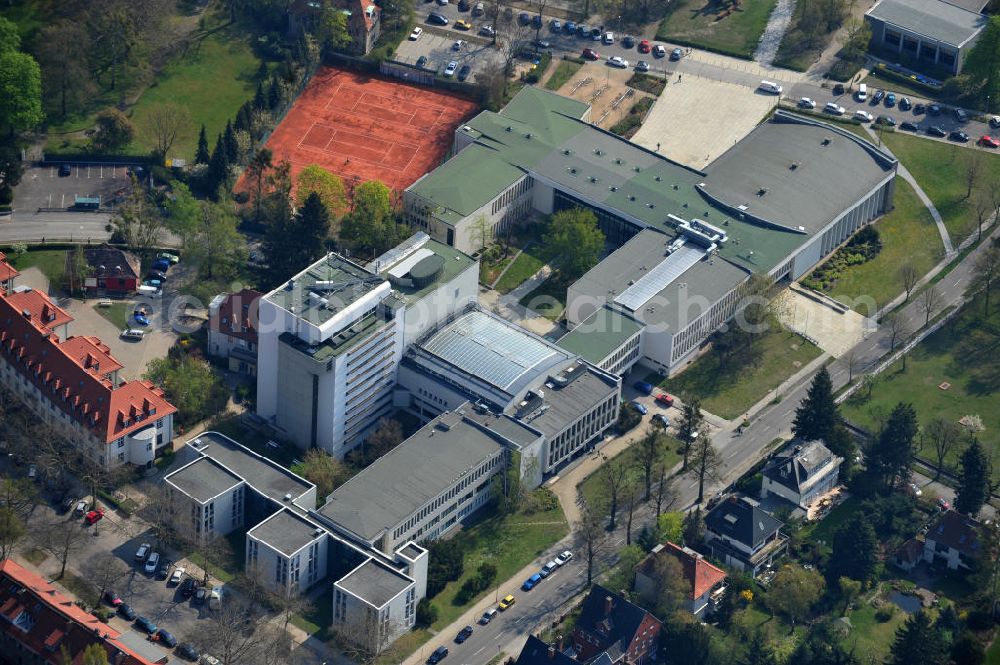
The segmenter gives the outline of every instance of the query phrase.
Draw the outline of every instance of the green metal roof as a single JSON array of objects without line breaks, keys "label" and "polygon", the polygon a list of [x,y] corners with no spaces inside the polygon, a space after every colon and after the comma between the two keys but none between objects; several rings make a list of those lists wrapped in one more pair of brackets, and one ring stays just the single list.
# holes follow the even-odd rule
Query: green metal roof
[{"label": "green metal roof", "polygon": [[584,322],[558,340],[557,344],[569,352],[577,354],[598,367],[602,361],[642,330],[643,325],[615,310],[602,307]]}]

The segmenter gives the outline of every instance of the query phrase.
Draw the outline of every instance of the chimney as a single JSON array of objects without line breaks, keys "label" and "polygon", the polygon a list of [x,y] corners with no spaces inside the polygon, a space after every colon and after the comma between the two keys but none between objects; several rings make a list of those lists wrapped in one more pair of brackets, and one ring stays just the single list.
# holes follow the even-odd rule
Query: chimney
[{"label": "chimney", "polygon": [[564,646],[564,637],[562,633],[560,633],[557,638],[557,650],[561,652],[563,650]]},{"label": "chimney", "polygon": [[548,659],[550,660],[554,660],[556,655],[556,648],[553,646],[549,646],[548,651]]},{"label": "chimney", "polygon": [[605,617],[609,617],[611,613],[613,606],[613,600],[610,595],[605,597],[604,610]]}]

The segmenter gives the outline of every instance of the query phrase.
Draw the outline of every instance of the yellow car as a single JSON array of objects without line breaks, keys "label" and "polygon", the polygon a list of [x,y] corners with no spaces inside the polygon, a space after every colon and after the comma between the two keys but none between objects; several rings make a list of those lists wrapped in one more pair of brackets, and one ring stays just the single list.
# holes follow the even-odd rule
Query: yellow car
[{"label": "yellow car", "polygon": [[473,27],[471,23],[465,20],[457,20],[454,25],[455,29],[465,30],[469,30]]},{"label": "yellow car", "polygon": [[516,602],[513,595],[506,595],[500,602],[498,606],[501,611],[505,610],[512,606]]}]

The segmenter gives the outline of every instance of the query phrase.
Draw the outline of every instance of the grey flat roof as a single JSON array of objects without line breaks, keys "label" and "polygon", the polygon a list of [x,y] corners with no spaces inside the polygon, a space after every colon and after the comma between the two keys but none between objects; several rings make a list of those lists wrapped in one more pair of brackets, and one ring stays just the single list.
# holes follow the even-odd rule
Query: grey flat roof
[{"label": "grey flat roof", "polygon": [[597,405],[618,391],[617,383],[600,374],[587,364],[580,361],[576,366],[574,371],[579,374],[566,386],[560,387],[552,381],[544,386],[544,404],[548,407],[537,416],[525,418],[525,422],[538,429],[551,439],[573,422],[590,411]]},{"label": "grey flat roof", "polygon": [[241,483],[242,479],[229,471],[222,465],[209,458],[203,457],[181,468],[165,477],[166,480],[199,502],[203,503],[219,495]]},{"label": "grey flat roof", "polygon": [[140,656],[153,663],[165,663],[169,662],[168,655],[160,648],[150,641],[144,636],[133,630],[126,630],[121,632],[116,641],[120,643]]},{"label": "grey flat roof", "polygon": [[342,528],[367,541],[375,540],[383,531],[392,529],[454,484],[456,480],[502,450],[499,438],[466,421],[457,411],[439,416],[332,493],[328,501],[318,512]]},{"label": "grey flat roof", "polygon": [[313,488],[312,484],[288,470],[242,446],[221,434],[214,432],[205,432],[188,443],[206,456],[215,460],[224,467],[244,480],[259,492],[281,503],[286,494],[291,494],[293,501]]},{"label": "grey flat roof", "polygon": [[282,553],[289,556],[306,546],[317,538],[316,531],[320,530],[326,533],[324,529],[287,509],[281,509],[270,517],[261,522],[248,531],[248,535],[252,535],[256,538]]},{"label": "grey flat roof", "polygon": [[958,47],[976,35],[986,25],[987,17],[956,4],[939,0],[880,0],[866,14],[887,23],[942,43]]},{"label": "grey flat roof", "polygon": [[419,345],[422,350],[441,359],[464,373],[474,376],[509,394],[516,394],[540,373],[571,358],[570,354],[552,343],[500,318],[478,309],[473,309],[457,317],[434,332]]},{"label": "grey flat roof", "polygon": [[[291,312],[294,304],[294,314],[316,325],[320,325],[382,283],[383,279],[338,254],[330,253],[301,272],[283,285],[265,296],[268,301],[281,308]],[[310,293],[323,298],[327,304],[323,304]]]},{"label": "grey flat roof", "polygon": [[633,337],[641,332],[644,326],[623,313],[608,307],[604,307],[599,309],[589,318],[557,341],[558,345],[598,366],[611,354]]},{"label": "grey flat roof", "polygon": [[465,418],[486,428],[514,445],[522,448],[531,444],[540,437],[541,433],[504,414],[496,414],[486,410],[479,412],[469,403],[460,407],[457,411],[463,411]]},{"label": "grey flat roof", "polygon": [[707,176],[703,192],[733,208],[746,205],[745,215],[761,218],[788,230],[814,235],[873,190],[882,181],[894,174],[896,160],[854,134],[827,124],[778,111],[770,121],[760,124],[746,137],[706,167]]},{"label": "grey flat roof", "polygon": [[370,559],[336,582],[336,585],[365,600],[375,607],[381,607],[408,588],[413,582],[403,575]]}]

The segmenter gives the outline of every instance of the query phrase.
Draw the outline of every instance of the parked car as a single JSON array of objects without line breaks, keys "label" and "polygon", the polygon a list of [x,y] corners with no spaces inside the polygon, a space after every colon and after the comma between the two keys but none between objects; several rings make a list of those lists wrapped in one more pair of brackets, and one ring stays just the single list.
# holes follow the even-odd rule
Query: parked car
[{"label": "parked car", "polygon": [[434,25],[445,26],[449,25],[449,19],[443,15],[436,12],[432,12],[428,14],[427,23]]},{"label": "parked car", "polygon": [[141,630],[151,635],[155,633],[158,629],[156,624],[145,616],[138,616],[135,620],[135,625]]},{"label": "parked car", "polygon": [[653,393],[654,387],[653,385],[647,382],[643,381],[637,381],[632,385],[637,391],[644,395],[650,395]]},{"label": "parked car", "polygon": [[489,25],[483,25],[478,32],[479,36],[489,37],[493,37],[495,33],[494,28]]},{"label": "parked car", "polygon": [[467,625],[459,631],[454,640],[456,643],[460,644],[467,640],[473,633],[473,628],[471,625]]},{"label": "parked car", "polygon": [[1000,116],[995,115],[990,117],[989,122],[989,126],[996,128],[1000,128]]},{"label": "parked car", "polygon": [[60,505],[60,513],[68,513],[74,506],[77,500],[71,495],[63,500]]},{"label": "parked car", "polygon": [[629,68],[629,62],[623,58],[619,56],[613,56],[608,58],[607,63],[610,66],[625,69]]},{"label": "parked car", "polygon": [[168,261],[164,259],[158,259],[151,264],[151,270],[153,270],[165,273],[168,271],[172,264]]},{"label": "parked car", "polygon": [[808,97],[802,97],[798,102],[798,107],[806,109],[815,109],[817,104],[814,100]]},{"label": "parked car", "polygon": [[921,488],[916,484],[911,482],[908,486],[911,493],[915,496],[921,496],[922,492]]},{"label": "parked car", "polygon": [[652,420],[655,424],[659,424],[663,429],[667,429],[670,424],[669,418],[665,414],[657,413],[652,416]]},{"label": "parked car", "polygon": [[183,566],[177,566],[173,571],[168,581],[168,584],[173,585],[179,585],[184,577],[186,570]]},{"label": "parked car", "polygon": [[128,621],[133,621],[136,617],[136,612],[128,605],[124,603],[119,604],[116,609],[119,616]]},{"label": "parked car", "polygon": [[145,313],[139,310],[136,310],[133,315],[133,319],[137,325],[148,327],[151,324]]},{"label": "parked car", "polygon": [[628,35],[622,38],[622,46],[627,49],[630,49],[634,47],[636,43],[634,37]]},{"label": "parked car", "polygon": [[565,550],[556,557],[555,561],[560,567],[564,565],[573,559],[573,553],[569,550]]},{"label": "parked car", "polygon": [[888,115],[879,115],[876,120],[876,124],[881,125],[892,127],[896,126],[896,122],[894,118]]},{"label": "parked car", "polygon": [[528,578],[522,585],[522,590],[529,591],[539,584],[542,578],[539,573],[535,573]]},{"label": "parked car", "polygon": [[902,97],[898,103],[898,107],[903,111],[909,111],[912,106],[912,102],[906,97]]},{"label": "parked car", "polygon": [[420,38],[423,32],[423,29],[417,25],[409,35],[409,40],[414,41]]},{"label": "parked car", "polygon": [[615,38],[613,32],[608,31],[603,34],[602,39],[603,43],[607,45],[611,45],[615,43]]},{"label": "parked car", "polygon": [[523,26],[529,25],[531,21],[531,16],[526,12],[521,12],[518,16],[518,23]]},{"label": "parked car", "polygon": [[82,517],[87,511],[88,503],[86,500],[81,500],[77,502],[74,511],[74,516],[78,517]]},{"label": "parked car", "polygon": [[862,122],[871,122],[873,119],[873,115],[867,111],[862,109],[859,109],[854,112],[853,119]]},{"label": "parked car", "polygon": [[422,68],[426,65],[428,60],[427,56],[423,55],[422,55],[416,60],[416,65],[418,68]]},{"label": "parked car", "polygon": [[102,599],[107,604],[117,608],[119,606],[124,602],[122,600],[115,591],[111,589],[107,589],[104,593]]},{"label": "parked car", "polygon": [[678,48],[674,48],[670,55],[670,61],[679,61],[683,57],[684,53],[682,49]]},{"label": "parked car", "polygon": [[539,572],[540,575],[544,578],[551,574],[553,572],[558,569],[558,565],[554,560],[545,564]]},{"label": "parked car", "polygon": [[936,125],[930,125],[926,130],[926,134],[937,137],[943,137],[948,136],[944,129]]},{"label": "parked car", "polygon": [[169,559],[163,559],[159,567],[156,572],[156,579],[161,580],[166,580],[168,577],[169,571],[173,564],[173,562]]},{"label": "parked car", "polygon": [[650,43],[648,39],[644,39],[639,42],[637,48],[638,52],[646,54],[651,52],[652,48]]},{"label": "parked car", "polygon": [[562,23],[558,19],[552,18],[549,23],[549,28],[551,32],[560,32],[562,29]]},{"label": "parked car", "polygon": [[171,264],[175,265],[180,262],[180,257],[175,254],[167,252],[162,252],[157,255],[157,259],[163,259],[167,260]]},{"label": "parked car", "polygon": [[970,140],[969,136],[964,132],[958,130],[954,130],[949,134],[948,138],[951,140],[964,143]]},{"label": "parked car", "polygon": [[566,21],[563,27],[563,31],[567,34],[571,35],[575,33],[577,29],[577,24],[573,21]]},{"label": "parked car", "polygon": [[196,588],[196,583],[193,577],[185,577],[179,588],[180,593],[183,598],[188,599],[194,595]]},{"label": "parked car", "polygon": [[59,168],[58,175],[61,177],[66,177],[72,175],[72,169],[71,165],[67,164],[62,164]]},{"label": "parked car", "polygon": [[878,105],[882,101],[885,96],[885,91],[880,89],[876,91],[871,100],[871,105]]},{"label": "parked car", "polygon": [[961,122],[967,122],[969,118],[968,113],[962,109],[955,107],[952,111],[954,117],[956,121]]},{"label": "parked car", "polygon": [[537,14],[532,15],[531,23],[534,28],[539,29],[543,26],[543,21],[541,15]]},{"label": "parked car", "polygon": [[588,60],[595,61],[599,59],[600,57],[598,53],[592,49],[588,48],[584,48],[581,54],[581,57]]},{"label": "parked car", "polygon": [[601,41],[602,37],[603,37],[603,33],[599,27],[593,27],[590,32],[590,37],[592,41]]},{"label": "parked car", "polygon": [[942,110],[940,105],[936,104],[931,104],[926,107],[926,112],[931,115],[936,116],[941,114]]},{"label": "parked car", "polygon": [[198,587],[195,593],[194,598],[194,604],[199,605],[203,604],[207,599],[210,593],[210,589],[206,587]]},{"label": "parked car", "polygon": [[469,44],[465,40],[459,39],[454,42],[452,46],[452,51],[459,51],[463,48]]},{"label": "parked car", "polygon": [[890,108],[895,106],[896,102],[896,96],[894,92],[889,92],[885,98],[885,106]]},{"label": "parked car", "polygon": [[159,271],[151,270],[146,275],[145,280],[158,280],[162,284],[167,281],[167,277],[165,273]]},{"label": "parked car", "polygon": [[653,49],[653,53],[655,57],[661,58],[666,56],[666,50],[664,46],[660,44],[656,44]]},{"label": "parked car", "polygon": [[472,66],[465,64],[459,69],[457,77],[458,81],[466,81],[468,78],[472,70]]},{"label": "parked car", "polygon": [[909,121],[905,121],[900,124],[900,129],[908,131],[914,131],[912,132],[918,131],[919,128],[917,124]]},{"label": "parked car", "polygon": [[105,513],[103,509],[98,508],[90,511],[86,514],[84,519],[87,525],[92,525],[99,521],[104,517]]},{"label": "parked car", "polygon": [[443,76],[448,78],[452,77],[455,73],[458,67],[458,63],[455,61],[450,61],[447,65],[443,73]]},{"label": "parked car", "polygon": [[447,656],[449,652],[447,648],[448,647],[440,646],[429,656],[426,662],[429,665],[434,665],[438,663],[442,660]]},{"label": "parked car", "polygon": [[488,608],[479,619],[479,625],[487,625],[497,616],[498,612],[496,608]]},{"label": "parked car", "polygon": [[1000,148],[1000,141],[997,139],[988,135],[983,135],[977,142],[979,146],[990,148]]},{"label": "parked car", "polygon": [[577,25],[576,33],[577,37],[585,38],[589,37],[590,31],[589,26],[582,23]]},{"label": "parked car", "polygon": [[642,403],[637,400],[631,400],[630,404],[640,415],[644,416],[648,413],[648,409]]},{"label": "parked car", "polygon": [[833,102],[827,102],[824,107],[824,112],[833,114],[834,115],[843,115],[845,112],[845,108]]},{"label": "parked car", "polygon": [[178,656],[188,661],[197,662],[200,656],[199,652],[195,646],[189,643],[183,643],[177,647],[176,652]]},{"label": "parked car", "polygon": [[470,10],[470,4],[469,0],[459,0],[458,5],[458,10],[462,12]]},{"label": "parked car", "polygon": [[35,464],[29,464],[27,473],[27,477],[32,480],[36,479],[38,474],[37,467]]},{"label": "parked car", "polygon": [[148,543],[141,543],[137,549],[134,556],[134,560],[137,562],[145,562],[150,554],[151,550],[151,545]]},{"label": "parked car", "polygon": [[926,105],[922,103],[917,103],[913,108],[914,115],[920,115],[926,113]]},{"label": "parked car", "polygon": [[162,628],[159,628],[154,635],[154,641],[158,641],[170,648],[177,646],[177,640],[174,635]]},{"label": "parked car", "polygon": [[833,88],[833,94],[838,96],[845,94],[845,86],[841,83],[836,83]]},{"label": "parked car", "polygon": [[937,505],[942,511],[948,511],[951,507],[948,501],[943,498],[938,498]]},{"label": "parked car", "polygon": [[147,559],[144,566],[144,572],[151,574],[155,573],[160,562],[160,554],[157,552],[152,552]]},{"label": "parked car", "polygon": [[638,72],[647,72],[651,69],[649,63],[643,60],[638,60],[635,66],[635,70]]},{"label": "parked car", "polygon": [[499,610],[504,611],[512,606],[516,601],[515,597],[511,594],[507,594],[499,603],[498,606]]},{"label": "parked car", "polygon": [[471,30],[473,26],[471,22],[463,19],[460,19],[455,21],[453,28],[460,30]]},{"label": "parked car", "polygon": [[661,392],[656,395],[655,401],[659,405],[668,408],[672,406],[674,402],[674,398],[670,395],[666,393]]}]

